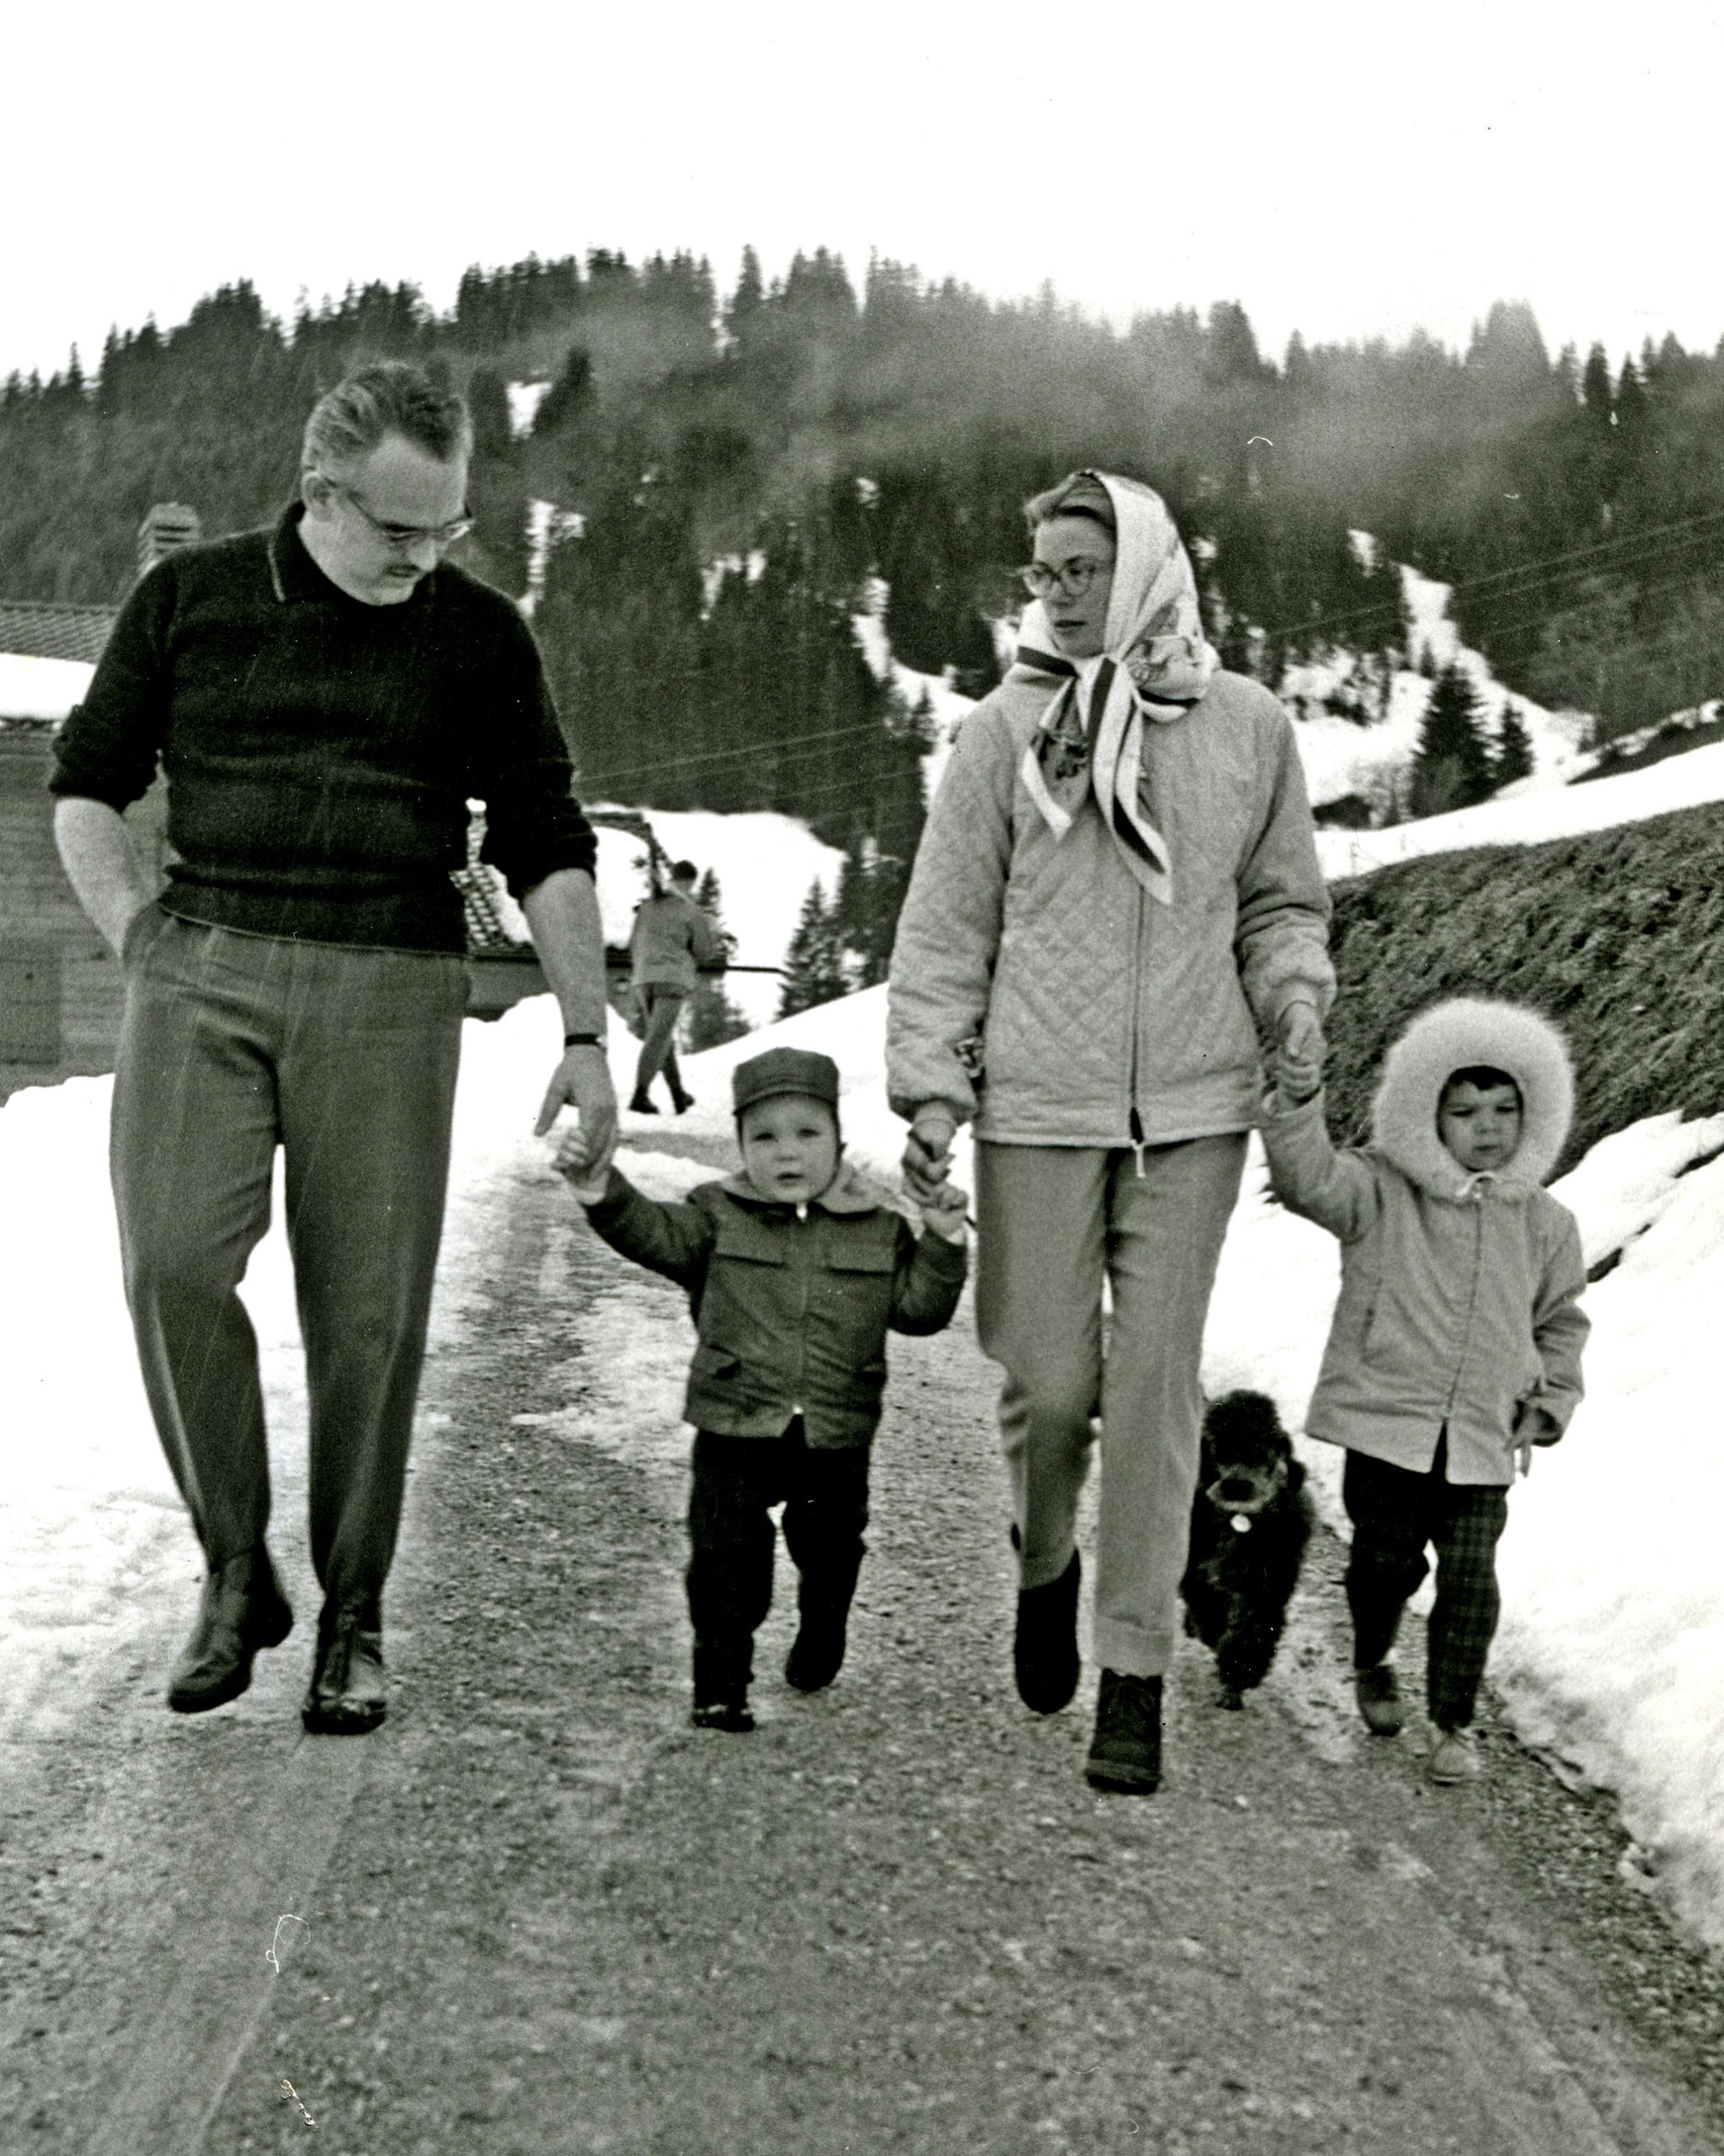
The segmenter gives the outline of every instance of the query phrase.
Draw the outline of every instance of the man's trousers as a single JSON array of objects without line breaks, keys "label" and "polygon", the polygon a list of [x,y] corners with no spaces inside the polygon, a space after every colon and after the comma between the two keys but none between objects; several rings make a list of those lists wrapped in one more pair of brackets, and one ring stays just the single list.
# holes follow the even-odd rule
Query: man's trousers
[{"label": "man's trousers", "polygon": [[361,1600],[372,1623],[394,1550],[444,1203],[467,977],[461,957],[305,943],[236,933],[163,915],[129,935],[127,1000],[114,1094],[110,1156],[125,1277],[147,1393],[167,1456],[211,1568],[252,1548],[268,1524],[270,1490],[256,1338],[236,1289],[270,1219],[275,1150],[284,1150],[286,1216],[307,1371],[312,1559],[328,1600]]},{"label": "man's trousers", "polygon": [[675,1047],[676,1024],[686,998],[683,990],[662,985],[653,985],[638,991],[645,1036],[638,1061],[634,1091],[637,1097],[647,1095],[653,1079],[662,1071],[675,1101],[685,1096]]},{"label": "man's trousers", "polygon": [[1422,1474],[1349,1449],[1343,1470],[1342,1500],[1354,1530],[1345,1583],[1354,1626],[1356,1668],[1374,1668],[1392,1647],[1406,1604],[1427,1576],[1426,1545],[1437,1553],[1436,1596],[1428,1624],[1427,1694],[1430,1719],[1445,1730],[1465,1727],[1473,1721],[1476,1696],[1500,1614],[1501,1599],[1494,1565],[1495,1550],[1508,1520],[1508,1492],[1498,1486],[1452,1485],[1446,1479],[1446,1432],[1428,1472]]},{"label": "man's trousers", "polygon": [[[1178,1587],[1187,1558],[1202,1417],[1199,1370],[1204,1328],[1219,1257],[1241,1178],[1247,1138],[1241,1132],[1145,1148],[1140,1165],[1132,1150],[976,1144],[977,1324],[982,1349],[1006,1369],[999,1414],[1011,1489],[1022,1587],[1036,1588],[1060,1577],[1071,1557],[1078,1502],[1100,1417],[1102,1471],[1095,1574],[1094,1653],[1102,1666],[1123,1674],[1159,1675],[1170,1664],[1180,1630]],[[1111,1291],[1112,1321],[1103,1353],[1103,1279]]]}]

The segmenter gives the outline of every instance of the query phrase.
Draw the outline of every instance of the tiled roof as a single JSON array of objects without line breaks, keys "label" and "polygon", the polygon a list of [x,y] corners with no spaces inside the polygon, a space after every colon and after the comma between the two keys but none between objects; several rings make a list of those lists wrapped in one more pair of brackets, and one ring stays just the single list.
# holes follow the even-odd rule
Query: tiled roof
[{"label": "tiled roof", "polygon": [[0,600],[0,652],[26,656],[72,660],[93,664],[99,659],[117,613],[114,608],[41,600]]}]

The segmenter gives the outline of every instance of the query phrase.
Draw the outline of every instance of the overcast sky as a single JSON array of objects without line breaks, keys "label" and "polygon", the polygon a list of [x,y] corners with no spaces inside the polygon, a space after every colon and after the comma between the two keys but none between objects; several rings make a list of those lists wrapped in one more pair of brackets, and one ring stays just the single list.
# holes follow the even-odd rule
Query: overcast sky
[{"label": "overcast sky", "polygon": [[745,242],[778,275],[797,248],[835,248],[859,280],[871,250],[1011,298],[1051,280],[1062,296],[1124,325],[1134,310],[1239,299],[1273,356],[1295,327],[1312,343],[1427,328],[1453,344],[1498,296],[1530,300],[1551,347],[1603,339],[1614,358],[1668,332],[1709,351],[1724,333],[1718,205],[1724,193],[1724,35],[1720,0],[1448,0],[1438,8],[1371,0],[1225,0],[1171,8],[1155,0],[871,1],[857,8],[761,0],[591,0],[452,10],[309,0],[267,13],[196,0],[50,8],[7,11],[3,138],[8,198],[0,302],[0,371],[61,366],[74,341],[92,368],[109,324],[175,323],[203,291],[244,276],[278,313],[354,281],[412,280],[446,307],[463,266],[608,248],[705,253],[728,291]]}]

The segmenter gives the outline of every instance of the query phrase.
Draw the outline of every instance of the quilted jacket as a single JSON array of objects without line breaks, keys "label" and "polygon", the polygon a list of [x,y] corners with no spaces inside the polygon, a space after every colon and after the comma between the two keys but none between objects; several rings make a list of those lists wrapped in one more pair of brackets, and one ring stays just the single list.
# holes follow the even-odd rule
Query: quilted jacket
[{"label": "quilted jacket", "polygon": [[1144,894],[1124,865],[1092,796],[1059,841],[1031,803],[1018,769],[1049,700],[1046,688],[1008,680],[965,718],[929,815],[897,932],[889,989],[888,1082],[893,1109],[908,1118],[926,1102],[945,1102],[983,1139],[1004,1143],[1120,1147],[1238,1131],[1256,1123],[1262,1084],[1257,1040],[1298,997],[1326,1009],[1335,989],[1326,945],[1328,907],[1292,724],[1273,695],[1246,678],[1222,671],[1183,717],[1144,728],[1145,805],[1171,850],[1172,901],[1166,906]]},{"label": "quilted jacket", "polygon": [[[1575,1217],[1539,1184],[1561,1151],[1572,1093],[1561,1042],[1535,1014],[1480,1001],[1439,1005],[1417,1021],[1386,1063],[1369,1146],[1335,1150],[1326,1130],[1321,1097],[1269,1114],[1262,1129],[1274,1190],[1284,1205],[1333,1232],[1342,1241],[1342,1287],[1306,1425],[1309,1434],[1422,1474],[1431,1470],[1439,1435],[1448,1429],[1445,1479],[1452,1484],[1508,1486],[1514,1480],[1515,1423],[1524,1404],[1536,1404],[1560,1434],[1583,1394],[1579,1356],[1590,1326],[1577,1303],[1586,1280]],[[1525,1102],[1521,1145],[1505,1171],[1469,1177],[1439,1142],[1435,1119],[1442,1085],[1452,1071],[1482,1063],[1511,1072]]]},{"label": "quilted jacket", "polygon": [[951,1321],[968,1268],[965,1248],[929,1230],[918,1238],[899,1214],[881,1204],[847,1167],[827,1192],[802,1209],[761,1198],[739,1175],[696,1187],[681,1203],[649,1201],[613,1169],[603,1198],[585,1208],[594,1229],[622,1254],[671,1278],[688,1292],[698,1334],[684,1412],[697,1428],[732,1436],[777,1438],[800,1413],[811,1449],[867,1445],[878,1426],[886,1379],[886,1333],[934,1334]]}]

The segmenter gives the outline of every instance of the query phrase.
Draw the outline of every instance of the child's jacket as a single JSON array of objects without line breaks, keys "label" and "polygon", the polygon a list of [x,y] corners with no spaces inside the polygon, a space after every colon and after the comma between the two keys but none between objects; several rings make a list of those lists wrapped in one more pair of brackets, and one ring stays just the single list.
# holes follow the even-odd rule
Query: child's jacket
[{"label": "child's jacket", "polygon": [[[1514,1480],[1514,1422],[1523,1403],[1535,1402],[1561,1430],[1581,1398],[1580,1353],[1590,1325],[1577,1305],[1586,1277],[1574,1216],[1540,1186],[1566,1139],[1571,1084],[1559,1037],[1533,1014],[1505,1006],[1474,1002],[1442,1005],[1418,1019],[1387,1059],[1369,1145],[1337,1151],[1326,1132],[1321,1097],[1268,1114],[1262,1130],[1275,1193],[1289,1209],[1325,1226],[1342,1241],[1342,1287],[1306,1426],[1309,1434],[1420,1473],[1431,1470],[1439,1435],[1447,1428],[1446,1480],[1454,1484],[1508,1486]],[[1524,1100],[1522,1143],[1507,1171],[1469,1177],[1442,1145],[1436,1129],[1437,1104],[1448,1076],[1472,1064],[1504,1068],[1519,1081]]]},{"label": "child's jacket", "polygon": [[671,1278],[687,1290],[699,1337],[691,1369],[684,1414],[697,1428],[721,1434],[776,1438],[799,1413],[812,1449],[867,1445],[878,1426],[886,1375],[886,1333],[934,1334],[951,1321],[968,1269],[965,1248],[927,1230],[919,1239],[899,1214],[878,1202],[848,1167],[828,1191],[803,1210],[760,1197],[740,1175],[697,1187],[678,1204],[647,1200],[613,1169],[604,1198],[585,1208],[594,1229],[621,1253]]}]

